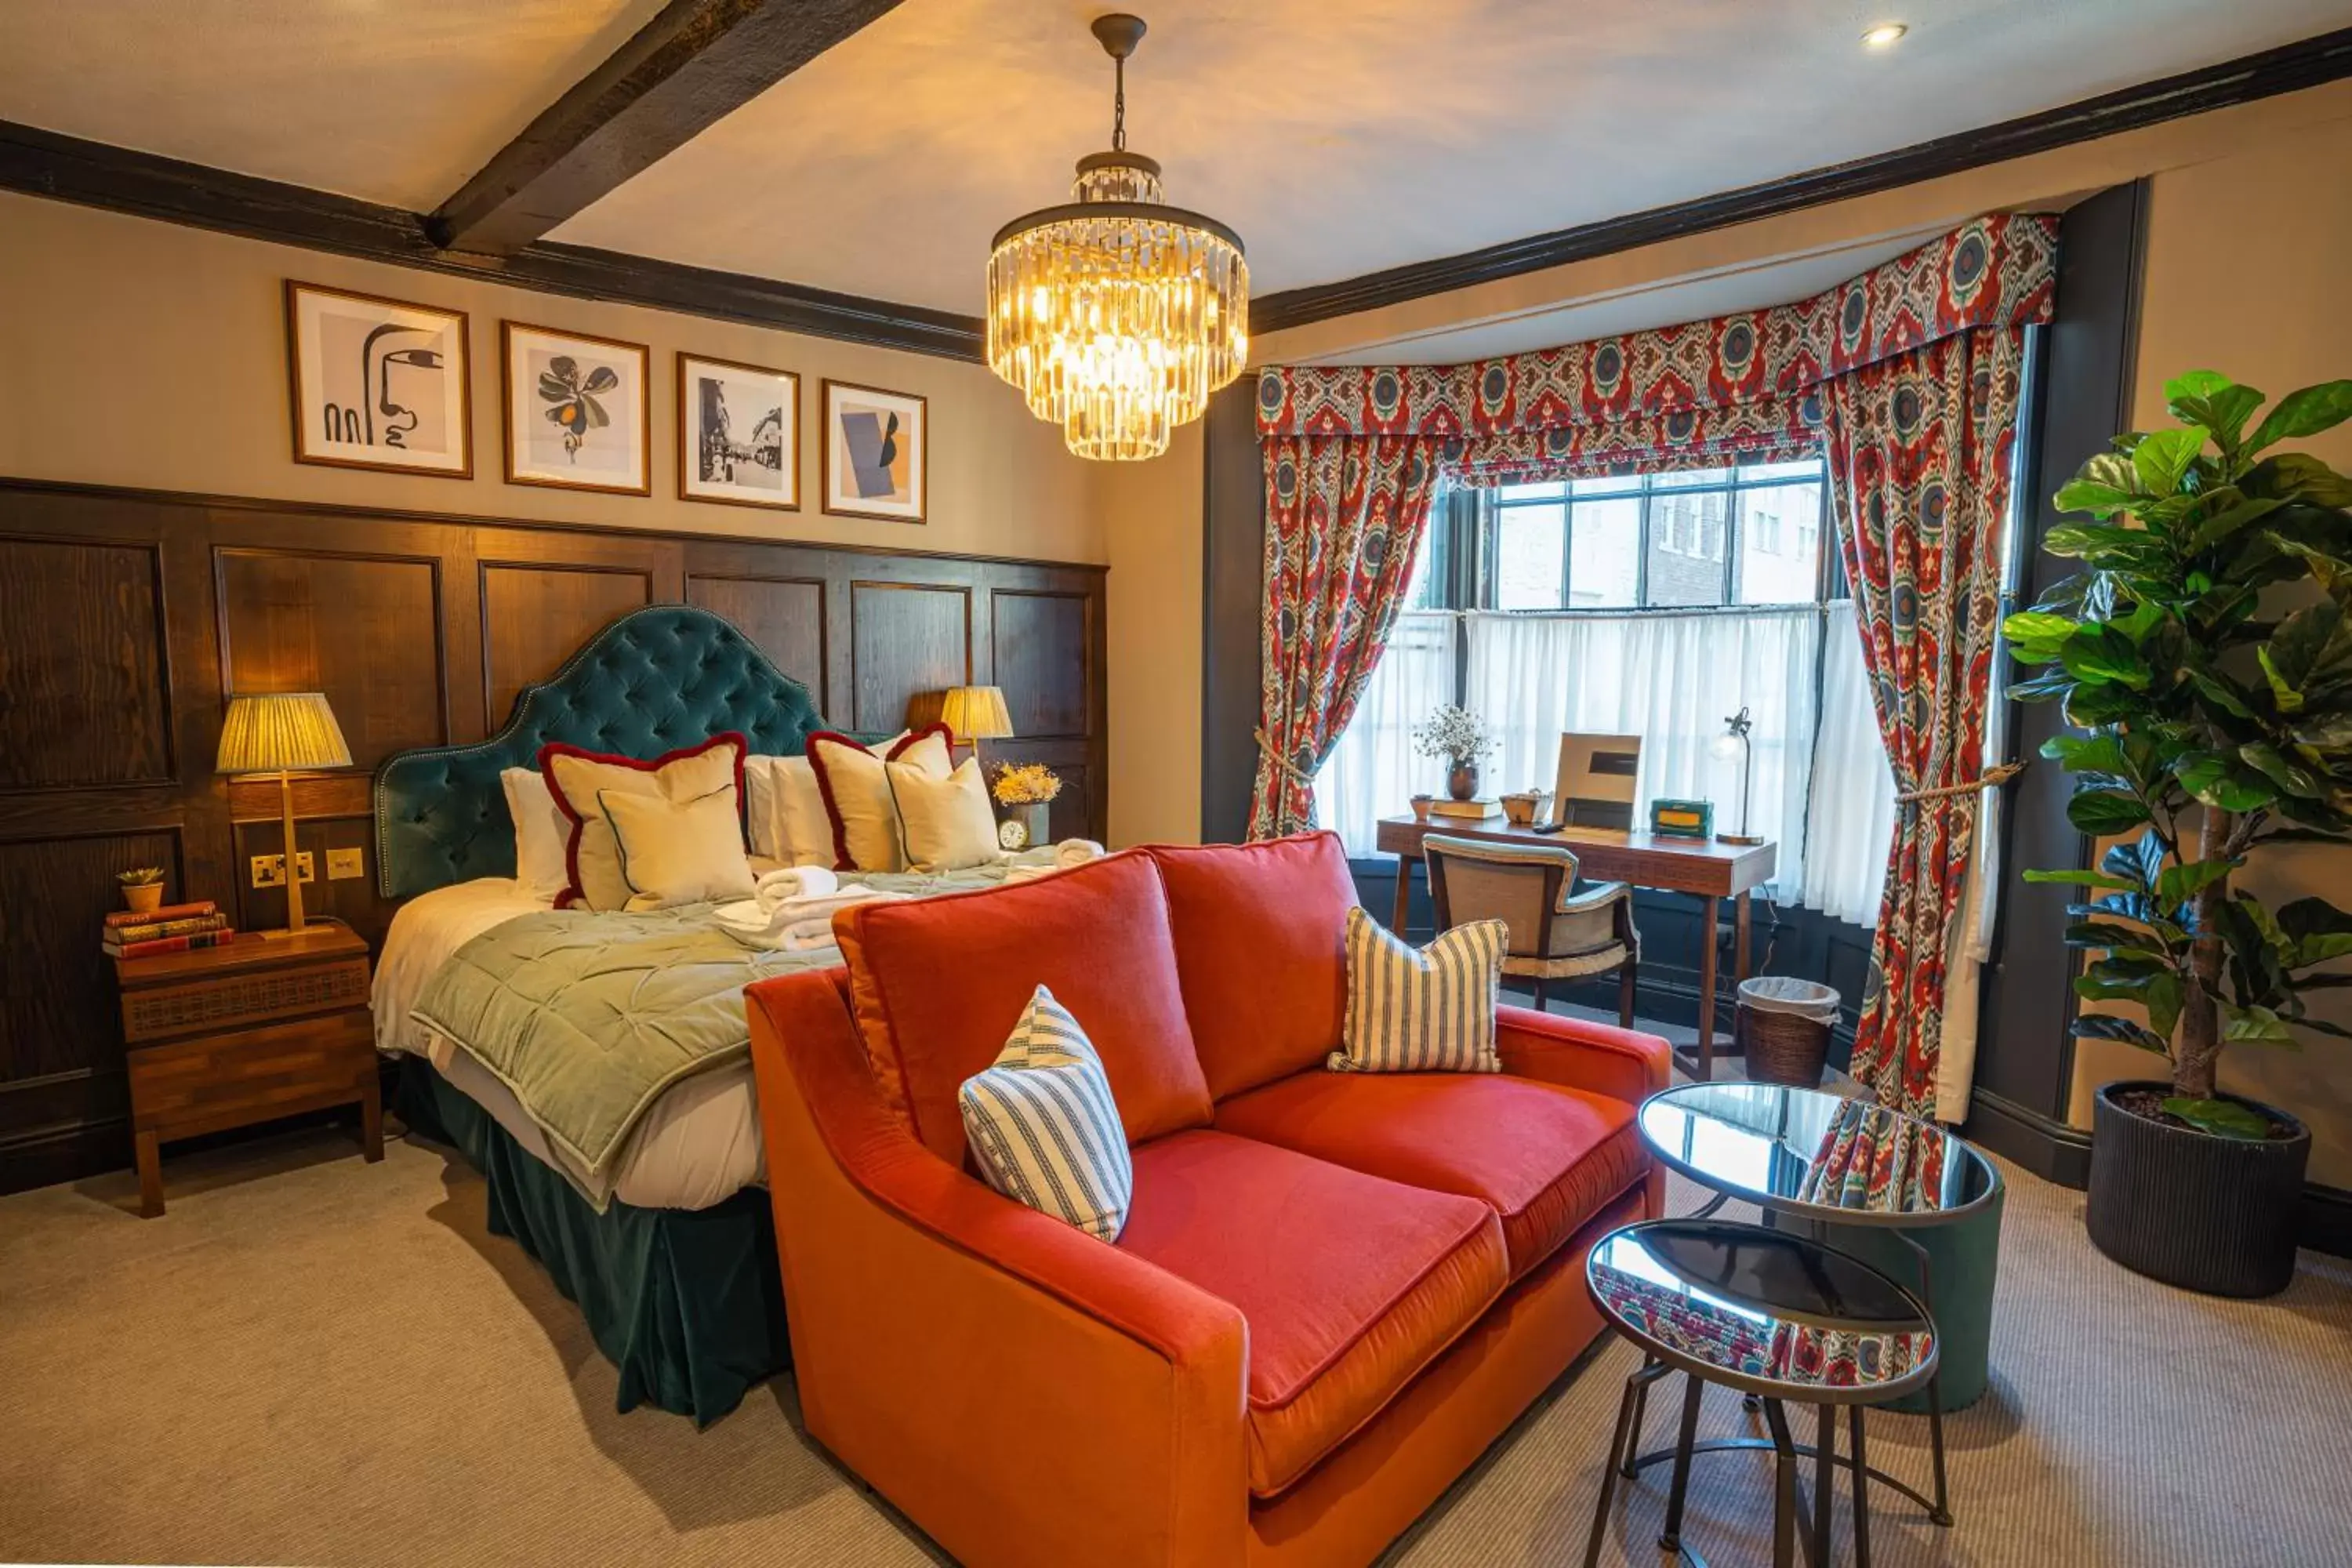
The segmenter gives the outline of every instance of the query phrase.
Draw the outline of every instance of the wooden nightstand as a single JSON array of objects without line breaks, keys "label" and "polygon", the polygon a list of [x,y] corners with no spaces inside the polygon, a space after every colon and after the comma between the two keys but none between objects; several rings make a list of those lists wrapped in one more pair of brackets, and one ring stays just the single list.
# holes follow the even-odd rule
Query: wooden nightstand
[{"label": "wooden nightstand", "polygon": [[163,1142],[355,1101],[361,1107],[365,1159],[383,1158],[381,1095],[369,1007],[370,969],[366,942],[341,924],[313,924],[293,936],[241,935],[223,947],[117,961],[142,1215],[151,1217],[164,1212],[159,1151]]}]

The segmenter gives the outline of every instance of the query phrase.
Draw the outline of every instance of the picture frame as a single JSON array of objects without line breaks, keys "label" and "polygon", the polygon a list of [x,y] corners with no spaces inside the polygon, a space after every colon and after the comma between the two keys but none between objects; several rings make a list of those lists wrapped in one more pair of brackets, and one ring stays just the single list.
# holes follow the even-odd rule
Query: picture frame
[{"label": "picture frame", "polygon": [[1633,827],[1642,739],[1637,735],[1562,732],[1559,745],[1552,813],[1552,825],[1629,831]]},{"label": "picture frame", "polygon": [[502,418],[507,483],[650,497],[650,352],[645,345],[506,320],[501,322]]},{"label": "picture frame", "polygon": [[800,510],[801,422],[799,405],[800,376],[793,372],[678,352],[677,355],[677,493],[681,500],[790,511]]},{"label": "picture frame", "polygon": [[927,521],[928,447],[927,398],[828,379],[823,381],[820,482],[822,508],[824,514],[921,524]]},{"label": "picture frame", "polygon": [[462,311],[286,279],[284,283],[293,459],[299,463],[462,479],[472,479],[468,317]]}]

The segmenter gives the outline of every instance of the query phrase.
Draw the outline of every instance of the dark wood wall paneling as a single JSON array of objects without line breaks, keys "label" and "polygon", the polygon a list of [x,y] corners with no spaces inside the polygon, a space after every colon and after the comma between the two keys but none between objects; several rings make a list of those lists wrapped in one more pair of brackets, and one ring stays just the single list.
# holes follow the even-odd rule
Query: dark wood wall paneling
[{"label": "dark wood wall paneling", "polygon": [[[407,748],[478,740],[504,722],[521,687],[545,678],[614,616],[647,603],[696,603],[733,621],[845,728],[895,730],[948,684],[1003,685],[1017,736],[986,744],[986,759],[1048,762],[1066,781],[1052,816],[1057,836],[1101,837],[1108,814],[1104,574],[1100,567],[846,550],[750,539],[590,529],[0,480],[0,1192],[128,1164],[130,1147],[111,973],[97,951],[100,918],[117,902],[112,873],[140,864],[165,866],[173,896],[218,898],[247,930],[283,922],[283,892],[249,887],[249,858],[280,849],[276,781],[217,779],[212,771],[226,691],[316,689],[326,692],[352,746],[353,768],[297,778],[298,840],[320,870],[305,901],[379,942],[394,908],[375,894],[370,774],[383,757]],[[324,879],[327,849],[362,848],[366,876]]]}]

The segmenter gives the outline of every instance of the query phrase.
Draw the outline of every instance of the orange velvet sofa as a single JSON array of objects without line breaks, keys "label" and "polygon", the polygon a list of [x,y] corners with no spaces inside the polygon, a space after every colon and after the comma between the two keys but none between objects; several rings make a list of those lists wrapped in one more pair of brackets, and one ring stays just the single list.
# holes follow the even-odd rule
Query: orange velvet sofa
[{"label": "orange velvet sofa", "polygon": [[[1610,1227],[1659,1214],[1664,1186],[1632,1123],[1636,1105],[1668,1081],[1668,1046],[1657,1037],[1508,1006],[1498,1015],[1503,1074],[1356,1075],[1326,1069],[1345,1016],[1344,920],[1353,887],[1337,838],[1314,835],[1244,847],[1149,847],[1002,889],[846,910],[835,922],[847,967],[763,981],[746,994],[799,1399],[808,1431],[966,1564],[1363,1564],[1372,1560],[1570,1365],[1601,1327],[1580,1277],[1588,1247]],[[1135,1193],[1127,1228],[1111,1246],[997,1194],[967,1169],[955,1089],[994,1058],[1036,984],[1047,984],[1097,1044],[1132,1149]]]}]

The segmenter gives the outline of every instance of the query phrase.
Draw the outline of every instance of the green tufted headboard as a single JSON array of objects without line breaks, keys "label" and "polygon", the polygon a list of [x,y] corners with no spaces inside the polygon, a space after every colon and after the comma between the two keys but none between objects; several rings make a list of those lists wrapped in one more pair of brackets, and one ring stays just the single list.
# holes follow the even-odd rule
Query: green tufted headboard
[{"label": "green tufted headboard", "polygon": [[555,741],[645,760],[730,730],[744,733],[754,754],[801,754],[808,733],[826,727],[807,688],[780,671],[737,627],[710,612],[679,604],[633,610],[589,639],[546,683],[524,687],[504,728],[478,744],[408,751],[384,759],[373,779],[377,867],[381,892],[387,898],[405,897],[475,878],[514,875],[514,832],[499,774],[506,768],[534,765],[541,746]]}]

